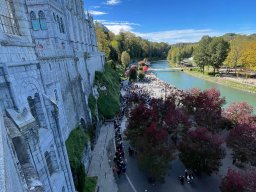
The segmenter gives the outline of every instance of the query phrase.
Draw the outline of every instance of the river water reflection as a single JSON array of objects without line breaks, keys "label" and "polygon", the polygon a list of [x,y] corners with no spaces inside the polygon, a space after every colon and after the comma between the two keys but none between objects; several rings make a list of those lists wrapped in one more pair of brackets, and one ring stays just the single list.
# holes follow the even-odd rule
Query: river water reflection
[{"label": "river water reflection", "polygon": [[[202,90],[208,89],[213,87],[218,89],[220,91],[221,95],[225,97],[226,99],[226,106],[233,102],[239,102],[244,101],[248,103],[254,107],[254,113],[256,113],[256,94],[252,94],[247,92],[235,89],[215,83],[214,83],[192,76],[180,71],[155,71],[157,74],[158,78],[164,81],[181,89],[186,90],[193,88],[198,88]],[[152,62],[151,64],[151,68],[168,68],[168,65],[167,61],[158,61],[156,62]]]}]

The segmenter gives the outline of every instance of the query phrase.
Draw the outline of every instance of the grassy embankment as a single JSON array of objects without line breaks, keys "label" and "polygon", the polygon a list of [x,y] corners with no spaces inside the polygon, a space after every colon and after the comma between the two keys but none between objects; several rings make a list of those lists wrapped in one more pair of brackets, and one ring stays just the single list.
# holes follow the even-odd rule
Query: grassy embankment
[{"label": "grassy embankment", "polygon": [[220,84],[237,89],[253,93],[256,93],[256,86],[246,84],[222,78],[223,77],[216,77],[208,75],[207,71],[205,74],[204,74],[198,71],[195,71],[185,70],[183,71],[191,75],[208,81]]},{"label": "grassy embankment", "polygon": [[117,71],[116,71],[106,64],[104,72],[96,72],[95,75],[95,85],[102,88],[105,87],[106,89],[99,90],[99,96],[97,100],[98,111],[99,113],[99,118],[101,119],[105,118],[106,119],[111,119],[119,112],[120,108],[120,78]]},{"label": "grassy embankment", "polygon": [[[99,87],[106,87],[106,90],[99,90],[99,96],[97,100],[90,93],[88,102],[91,110],[93,120],[96,120],[96,106],[98,109],[99,117],[109,119],[113,118],[119,111],[120,107],[120,96],[119,98],[120,90],[120,80],[119,75],[122,79],[122,76],[119,74],[123,74],[123,69],[119,67],[116,70],[116,71],[106,64],[105,67],[104,72],[95,72],[95,84]],[[84,149],[87,145],[89,139],[92,139],[93,135],[91,129],[93,128],[88,128],[87,131],[79,127],[70,133],[69,137],[66,142],[66,146],[69,158],[71,169],[75,184],[76,190],[80,192],[94,192],[97,184],[97,177],[87,177],[85,171],[84,167],[81,161]]]},{"label": "grassy embankment", "polygon": [[85,132],[85,130],[81,128],[77,128],[71,132],[69,137],[66,142],[66,146],[69,158],[69,160],[73,177],[75,184],[76,190],[80,192],[94,192],[96,187],[97,182],[97,178],[95,177],[87,177],[85,171],[84,166],[81,161],[84,149],[87,145],[89,139],[89,133]]}]

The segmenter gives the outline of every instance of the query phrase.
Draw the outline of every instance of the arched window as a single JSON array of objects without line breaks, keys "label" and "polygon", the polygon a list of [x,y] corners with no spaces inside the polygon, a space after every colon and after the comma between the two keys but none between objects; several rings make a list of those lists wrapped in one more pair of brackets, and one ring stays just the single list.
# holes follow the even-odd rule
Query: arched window
[{"label": "arched window", "polygon": [[58,103],[58,96],[57,91],[58,90],[54,89],[55,98]]},{"label": "arched window", "polygon": [[60,31],[61,33],[65,33],[63,21],[61,16],[60,18]]},{"label": "arched window", "polygon": [[56,17],[59,30],[61,33],[60,24],[60,20],[58,14]]},{"label": "arched window", "polygon": [[12,0],[0,0],[0,30],[1,32],[10,34],[19,35],[18,28],[15,17],[14,12],[13,4]]},{"label": "arched window", "polygon": [[38,13],[39,17],[40,27],[42,30],[47,30],[46,18],[44,12],[43,11],[39,11]]},{"label": "arched window", "polygon": [[27,98],[31,113],[33,117],[36,117],[37,115],[35,104],[35,100],[30,96]]},{"label": "arched window", "polygon": [[56,18],[55,13],[53,13],[53,17],[55,22],[56,22]]},{"label": "arched window", "polygon": [[33,31],[34,30],[40,30],[39,20],[37,18],[35,12],[31,11],[30,14],[31,22]]},{"label": "arched window", "polygon": [[54,172],[53,163],[51,159],[50,153],[47,151],[46,150],[45,154],[44,154],[48,169],[48,170],[51,176]]}]

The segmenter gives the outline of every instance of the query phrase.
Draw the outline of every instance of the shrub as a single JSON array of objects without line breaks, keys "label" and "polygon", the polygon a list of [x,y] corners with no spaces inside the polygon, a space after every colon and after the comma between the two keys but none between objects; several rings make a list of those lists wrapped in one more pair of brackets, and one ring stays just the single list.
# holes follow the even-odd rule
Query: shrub
[{"label": "shrub", "polygon": [[79,191],[83,191],[84,187],[85,173],[84,166],[81,161],[84,149],[86,146],[89,139],[89,137],[84,130],[85,129],[80,128],[76,128],[70,133],[69,137],[66,142],[66,146],[69,158],[72,174],[76,189]]},{"label": "shrub", "polygon": [[96,187],[97,183],[97,177],[86,177],[85,180],[85,186],[84,190],[85,188],[84,192],[95,192]]},{"label": "shrub", "polygon": [[145,75],[144,73],[139,73],[139,75],[138,76],[140,80],[144,79]]},{"label": "shrub", "polygon": [[245,191],[246,181],[244,177],[239,172],[229,169],[227,174],[223,179],[221,183],[221,184],[220,188],[221,192],[243,192]]}]

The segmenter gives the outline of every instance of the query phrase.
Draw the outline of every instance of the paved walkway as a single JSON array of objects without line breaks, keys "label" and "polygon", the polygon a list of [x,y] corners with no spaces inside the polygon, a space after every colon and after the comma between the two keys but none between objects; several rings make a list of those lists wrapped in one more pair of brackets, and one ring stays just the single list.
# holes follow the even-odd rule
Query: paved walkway
[{"label": "paved walkway", "polygon": [[[138,164],[136,157],[130,157],[128,154],[128,150],[129,142],[124,140],[125,157],[127,160],[127,170],[126,175],[122,175],[117,181],[119,189],[119,192],[171,192],[169,191],[178,192],[219,192],[219,186],[221,181],[221,177],[225,176],[229,167],[235,168],[232,164],[231,152],[228,148],[226,151],[226,157],[222,160],[222,165],[219,172],[210,176],[204,175],[195,178],[191,184],[186,183],[183,187],[178,179],[179,176],[184,174],[185,167],[178,157],[170,163],[171,165],[167,172],[167,176],[165,178],[165,183],[155,185],[149,184],[147,180],[147,176],[144,172],[139,169]],[[151,93],[151,95],[161,96],[161,91],[159,91],[159,84],[157,89],[151,84],[141,83],[137,83],[138,87],[149,87],[148,89]],[[126,129],[127,123],[127,119],[124,117],[121,124],[121,128],[122,132]]]},{"label": "paved walkway", "polygon": [[93,152],[90,166],[89,167],[88,176],[97,176],[98,178],[97,186],[96,191],[99,192],[117,192],[118,188],[114,178],[112,169],[110,166],[111,161],[109,157],[113,156],[114,150],[113,144],[114,132],[114,128],[113,123],[105,123],[101,128],[99,137],[96,145]]}]

